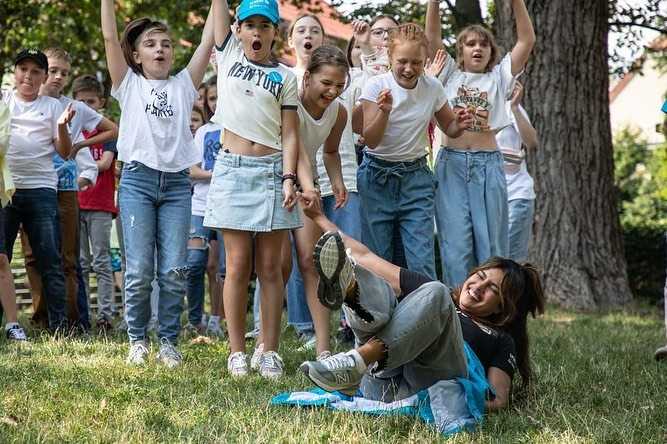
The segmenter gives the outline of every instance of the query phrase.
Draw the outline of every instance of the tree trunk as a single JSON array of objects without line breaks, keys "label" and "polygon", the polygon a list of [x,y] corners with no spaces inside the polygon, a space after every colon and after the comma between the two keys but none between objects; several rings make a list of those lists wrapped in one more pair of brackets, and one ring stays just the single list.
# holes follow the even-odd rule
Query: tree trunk
[{"label": "tree trunk", "polygon": [[465,27],[472,24],[478,24],[483,22],[482,14],[479,0],[456,0],[455,6],[457,12],[456,27],[458,32]]},{"label": "tree trunk", "polygon": [[[529,169],[534,177],[537,194],[533,244],[530,255],[543,271],[546,292],[550,300],[565,306],[578,309],[592,309],[622,305],[631,299],[613,181],[613,162],[608,93],[608,0],[592,0],[573,4],[571,0],[527,0],[527,6],[537,34],[537,43],[523,79],[527,90],[524,104],[538,132],[540,143],[537,152],[529,154]],[[508,1],[497,2],[496,28],[501,40],[514,43],[513,31],[514,25]]]}]

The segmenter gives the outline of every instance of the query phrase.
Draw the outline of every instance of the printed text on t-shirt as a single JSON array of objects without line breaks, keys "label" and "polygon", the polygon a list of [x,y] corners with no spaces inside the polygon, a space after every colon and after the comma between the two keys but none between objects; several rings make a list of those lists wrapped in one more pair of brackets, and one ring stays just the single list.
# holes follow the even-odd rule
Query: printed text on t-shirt
[{"label": "printed text on t-shirt", "polygon": [[152,98],[154,96],[152,103],[146,105],[145,110],[146,113],[160,118],[173,117],[174,114],[172,105],[168,103],[168,97],[167,90],[159,91],[152,89],[150,94]]},{"label": "printed text on t-shirt", "polygon": [[239,61],[236,61],[228,71],[228,77],[233,77],[252,82],[256,76],[255,86],[263,88],[271,94],[278,100],[283,88],[283,79],[281,74],[276,71],[272,71],[268,74],[261,69],[256,68],[246,65]]}]

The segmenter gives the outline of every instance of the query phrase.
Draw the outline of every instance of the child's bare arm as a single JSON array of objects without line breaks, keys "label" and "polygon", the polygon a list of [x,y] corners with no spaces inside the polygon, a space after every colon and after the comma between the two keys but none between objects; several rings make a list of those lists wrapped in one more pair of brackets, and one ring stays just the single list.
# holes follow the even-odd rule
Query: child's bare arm
[{"label": "child's bare arm", "polygon": [[428,0],[425,23],[425,34],[429,43],[428,54],[428,58],[433,58],[439,49],[444,49],[444,45],[442,39],[442,31],[439,0]]},{"label": "child's bare arm", "polygon": [[340,141],[345,127],[347,123],[347,113],[344,106],[340,105],[336,122],[324,144],[323,151],[323,162],[326,170],[331,182],[332,190],[334,194],[336,203],[334,208],[340,208],[347,202],[347,191],[343,179],[341,160],[339,152]]},{"label": "child's bare arm", "polygon": [[366,145],[371,149],[376,148],[380,143],[384,135],[388,122],[393,102],[390,89],[384,89],[379,94],[376,103],[366,100],[362,100],[363,112],[363,135]]},{"label": "child's bare arm", "polygon": [[106,151],[102,154],[102,158],[96,162],[98,169],[99,173],[109,170],[112,166],[114,162],[114,153],[110,151]]},{"label": "child's bare arm", "polygon": [[112,140],[116,140],[118,137],[118,126],[108,118],[102,116],[102,119],[96,128],[98,132],[93,136],[80,142],[74,144],[70,158],[73,158],[80,149],[97,144],[102,144]]},{"label": "child's bare arm", "polygon": [[513,75],[519,74],[523,69],[528,60],[534,46],[536,39],[532,23],[525,4],[524,0],[512,0],[512,4],[515,17],[517,33],[517,41],[511,52],[511,56],[512,66],[511,70]]},{"label": "child's bare arm", "polygon": [[221,47],[228,35],[231,29],[230,16],[227,0],[213,0],[212,7],[214,30],[214,39],[216,47]]},{"label": "child's bare arm", "polygon": [[213,17],[214,13],[212,9],[215,5],[214,3],[209,11],[202,34],[201,42],[197,47],[187,67],[194,86],[197,88],[202,81],[209,61],[214,42]]},{"label": "child's bare arm", "polygon": [[101,23],[104,40],[107,65],[111,78],[113,87],[116,88],[120,85],[127,72],[128,67],[123,55],[118,35],[117,27],[114,8],[114,0],[101,0]]},{"label": "child's bare arm", "polygon": [[72,150],[72,142],[68,126],[75,114],[75,112],[72,107],[71,102],[61,114],[57,121],[57,137],[54,142],[57,153],[64,159],[68,158]]},{"label": "child's bare arm", "polygon": [[201,168],[200,164],[196,165],[193,165],[190,169],[190,177],[195,180],[208,180],[210,181],[212,177],[212,171],[208,171]]}]

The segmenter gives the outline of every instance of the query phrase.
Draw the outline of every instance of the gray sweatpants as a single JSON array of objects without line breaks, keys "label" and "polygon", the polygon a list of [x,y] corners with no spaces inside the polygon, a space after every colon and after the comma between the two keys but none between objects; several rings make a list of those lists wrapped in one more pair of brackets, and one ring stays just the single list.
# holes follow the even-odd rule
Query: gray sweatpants
[{"label": "gray sweatpants", "polygon": [[408,397],[440,380],[468,375],[460,322],[448,288],[440,282],[431,282],[423,285],[403,298],[399,303],[393,290],[386,281],[358,265],[354,270],[359,289],[359,307],[353,308],[345,304],[342,308],[360,346],[372,338],[380,339],[386,346],[387,356],[382,369],[369,368],[361,381],[361,390],[366,398],[390,402]]},{"label": "gray sweatpants", "polygon": [[110,257],[110,240],[112,221],[112,214],[108,212],[80,210],[80,253],[83,276],[87,289],[87,294],[90,294],[89,287],[89,275],[91,271],[95,271],[97,278],[98,320],[104,319],[111,321],[113,314],[113,276]]}]

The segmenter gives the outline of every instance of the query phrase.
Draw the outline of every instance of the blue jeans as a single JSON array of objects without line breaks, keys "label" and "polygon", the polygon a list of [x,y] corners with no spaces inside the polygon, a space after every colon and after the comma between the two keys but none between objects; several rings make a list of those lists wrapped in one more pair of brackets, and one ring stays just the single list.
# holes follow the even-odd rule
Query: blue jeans
[{"label": "blue jeans", "polygon": [[33,254],[36,259],[36,266],[41,276],[43,289],[47,304],[49,329],[53,331],[57,329],[66,327],[65,310],[65,290],[62,257],[57,194],[55,189],[45,188],[35,189],[17,189],[10,204],[5,208],[5,221],[4,225],[5,247],[9,259],[11,263],[13,247],[20,226],[22,223],[32,249]]},{"label": "blue jeans", "polygon": [[528,248],[532,229],[534,209],[534,199],[515,199],[508,202],[509,218],[509,258],[519,262],[525,262],[528,257]]},{"label": "blue jeans", "polygon": [[158,336],[175,344],[179,333],[183,298],[186,291],[187,271],[187,244],[191,211],[190,178],[187,170],[171,173],[154,170],[138,162],[133,162],[124,166],[119,192],[120,211],[126,257],[125,290],[126,317],[130,342],[134,342],[146,339],[151,310],[150,304],[151,284],[154,277],[154,254],[157,249],[157,276],[159,287],[158,318]]},{"label": "blue jeans", "polygon": [[348,192],[348,200],[345,206],[335,210],[335,195],[327,196],[322,199],[322,209],[327,218],[333,222],[343,232],[357,241],[361,241],[361,201],[358,192]]},{"label": "blue jeans", "polygon": [[470,151],[456,150],[443,147],[438,154],[436,166],[436,174],[439,184],[436,193],[436,218],[442,262],[444,283],[452,289],[463,283],[472,269],[493,256],[505,257],[509,254],[508,212],[506,182],[503,166],[503,159],[500,151]]},{"label": "blue jeans", "polygon": [[204,278],[207,266],[210,240],[217,235],[219,247],[219,275],[224,277],[225,271],[225,253],[224,244],[222,240],[222,233],[203,226],[203,216],[192,215],[191,218],[189,239],[200,239],[204,242],[201,247],[188,246],[187,256],[188,270],[188,283],[187,287],[188,307],[188,313],[189,323],[194,326],[198,326],[201,324],[203,311],[205,290],[204,285]]},{"label": "blue jeans", "polygon": [[434,260],[434,198],[436,183],[424,157],[410,162],[389,162],[374,157],[366,152],[362,163],[357,172],[357,182],[361,203],[361,215],[364,220],[362,227],[362,241],[373,253],[391,262],[395,254],[395,229],[398,228],[403,245],[407,268],[412,271],[421,273],[433,279],[436,279]]}]

